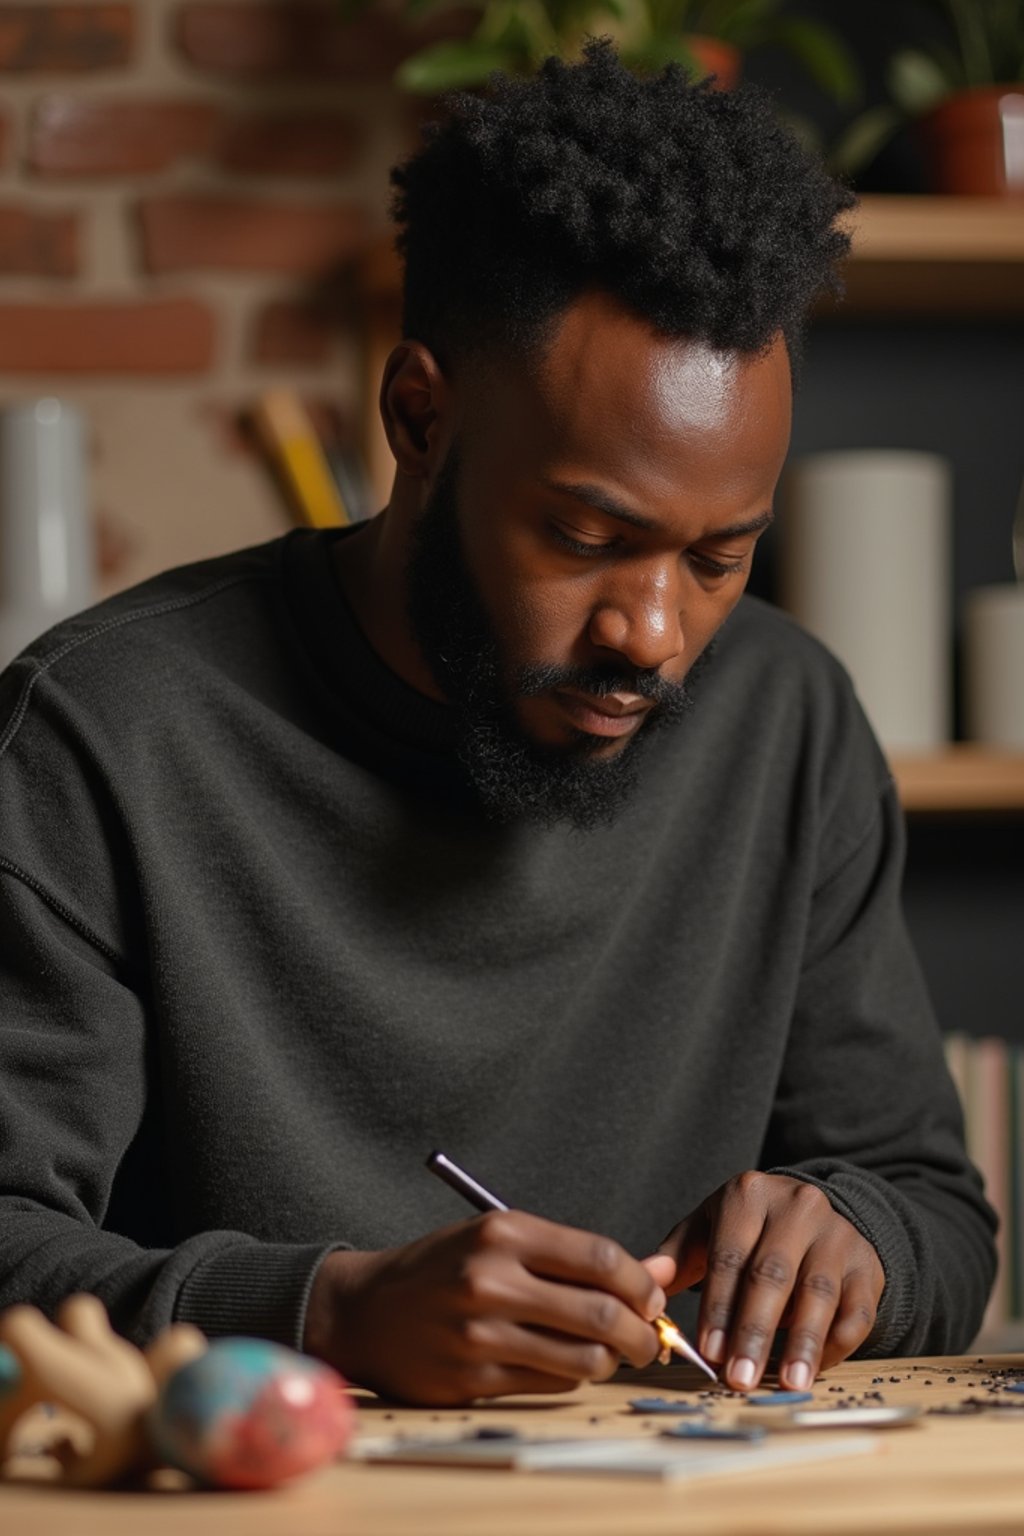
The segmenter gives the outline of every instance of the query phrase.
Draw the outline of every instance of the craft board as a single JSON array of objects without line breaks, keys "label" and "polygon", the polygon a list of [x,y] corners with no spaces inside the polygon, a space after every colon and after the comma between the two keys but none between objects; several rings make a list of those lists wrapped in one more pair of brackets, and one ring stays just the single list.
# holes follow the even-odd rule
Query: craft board
[{"label": "craft board", "polygon": [[800,1443],[787,1439],[741,1443],[680,1442],[658,1437],[647,1438],[625,1437],[564,1440],[556,1438],[455,1437],[438,1439],[397,1437],[389,1441],[364,1442],[356,1451],[357,1458],[371,1463],[392,1465],[481,1468],[526,1472],[629,1477],[673,1481],[738,1474],[774,1467],[860,1455],[876,1451],[879,1443],[873,1436],[842,1434]]}]

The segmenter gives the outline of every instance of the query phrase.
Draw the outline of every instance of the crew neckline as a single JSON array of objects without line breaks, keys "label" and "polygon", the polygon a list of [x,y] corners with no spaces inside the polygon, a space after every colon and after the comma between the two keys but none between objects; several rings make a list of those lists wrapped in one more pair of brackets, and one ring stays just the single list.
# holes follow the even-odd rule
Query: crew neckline
[{"label": "crew neckline", "polygon": [[458,739],[453,709],[424,695],[404,680],[384,662],[359,625],[339,579],[333,552],[339,540],[357,534],[358,526],[324,530],[296,530],[287,537],[284,553],[286,579],[295,620],[314,664],[344,706],[391,741],[432,754],[454,755]]}]

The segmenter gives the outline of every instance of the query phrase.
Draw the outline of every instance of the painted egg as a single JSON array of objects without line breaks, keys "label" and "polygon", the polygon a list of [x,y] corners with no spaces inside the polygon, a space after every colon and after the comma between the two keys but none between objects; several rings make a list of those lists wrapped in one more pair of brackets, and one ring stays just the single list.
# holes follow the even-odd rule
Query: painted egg
[{"label": "painted egg", "polygon": [[0,1344],[0,1400],[13,1393],[21,1385],[21,1369],[16,1356],[6,1345]]},{"label": "painted egg", "polygon": [[355,1410],[342,1377],[330,1367],[280,1345],[250,1338],[228,1338],[214,1341],[206,1352],[175,1371],[164,1385],[150,1414],[151,1434],[160,1459],[209,1485],[242,1489],[268,1488],[324,1465],[345,1450],[354,1428]]}]

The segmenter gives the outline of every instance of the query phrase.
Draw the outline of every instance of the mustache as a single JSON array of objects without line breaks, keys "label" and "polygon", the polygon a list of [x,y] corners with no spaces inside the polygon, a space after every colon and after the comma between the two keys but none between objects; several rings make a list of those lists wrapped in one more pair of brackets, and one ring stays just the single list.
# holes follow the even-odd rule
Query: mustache
[{"label": "mustache", "polygon": [[597,698],[617,693],[634,694],[665,708],[681,708],[690,700],[686,681],[674,682],[667,680],[654,671],[626,669],[619,665],[580,667],[547,664],[522,667],[516,672],[515,685],[517,693],[527,698],[562,688],[570,688]]}]

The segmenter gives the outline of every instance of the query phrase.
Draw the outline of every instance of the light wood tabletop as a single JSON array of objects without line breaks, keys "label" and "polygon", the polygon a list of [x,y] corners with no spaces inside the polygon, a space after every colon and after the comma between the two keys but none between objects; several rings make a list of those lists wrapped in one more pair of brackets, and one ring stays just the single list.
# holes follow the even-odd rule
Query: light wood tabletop
[{"label": "light wood tabletop", "polygon": [[[914,1404],[932,1410],[974,1398],[1007,1406],[955,1416],[928,1412],[913,1425],[872,1432],[868,1454],[678,1482],[501,1470],[464,1470],[341,1463],[286,1489],[247,1495],[174,1491],[71,1492],[36,1482],[0,1483],[0,1530],[7,1536],[265,1536],[562,1536],[760,1536],[835,1533],[955,1533],[1024,1532],[1024,1398],[1005,1390],[1010,1380],[1024,1381],[1024,1355],[845,1363],[827,1374],[814,1386],[816,1403],[831,1408],[848,1401]],[[687,1366],[672,1364],[558,1397],[506,1399],[470,1410],[405,1410],[360,1394],[359,1436],[363,1443],[389,1435],[458,1436],[482,1427],[513,1429],[532,1436],[653,1436],[670,1420],[631,1413],[629,1399],[654,1394],[698,1402],[702,1380]],[[821,1444],[832,1430],[807,1430],[775,1438]],[[724,1418],[742,1404],[736,1396],[715,1402],[712,1412]]]}]

